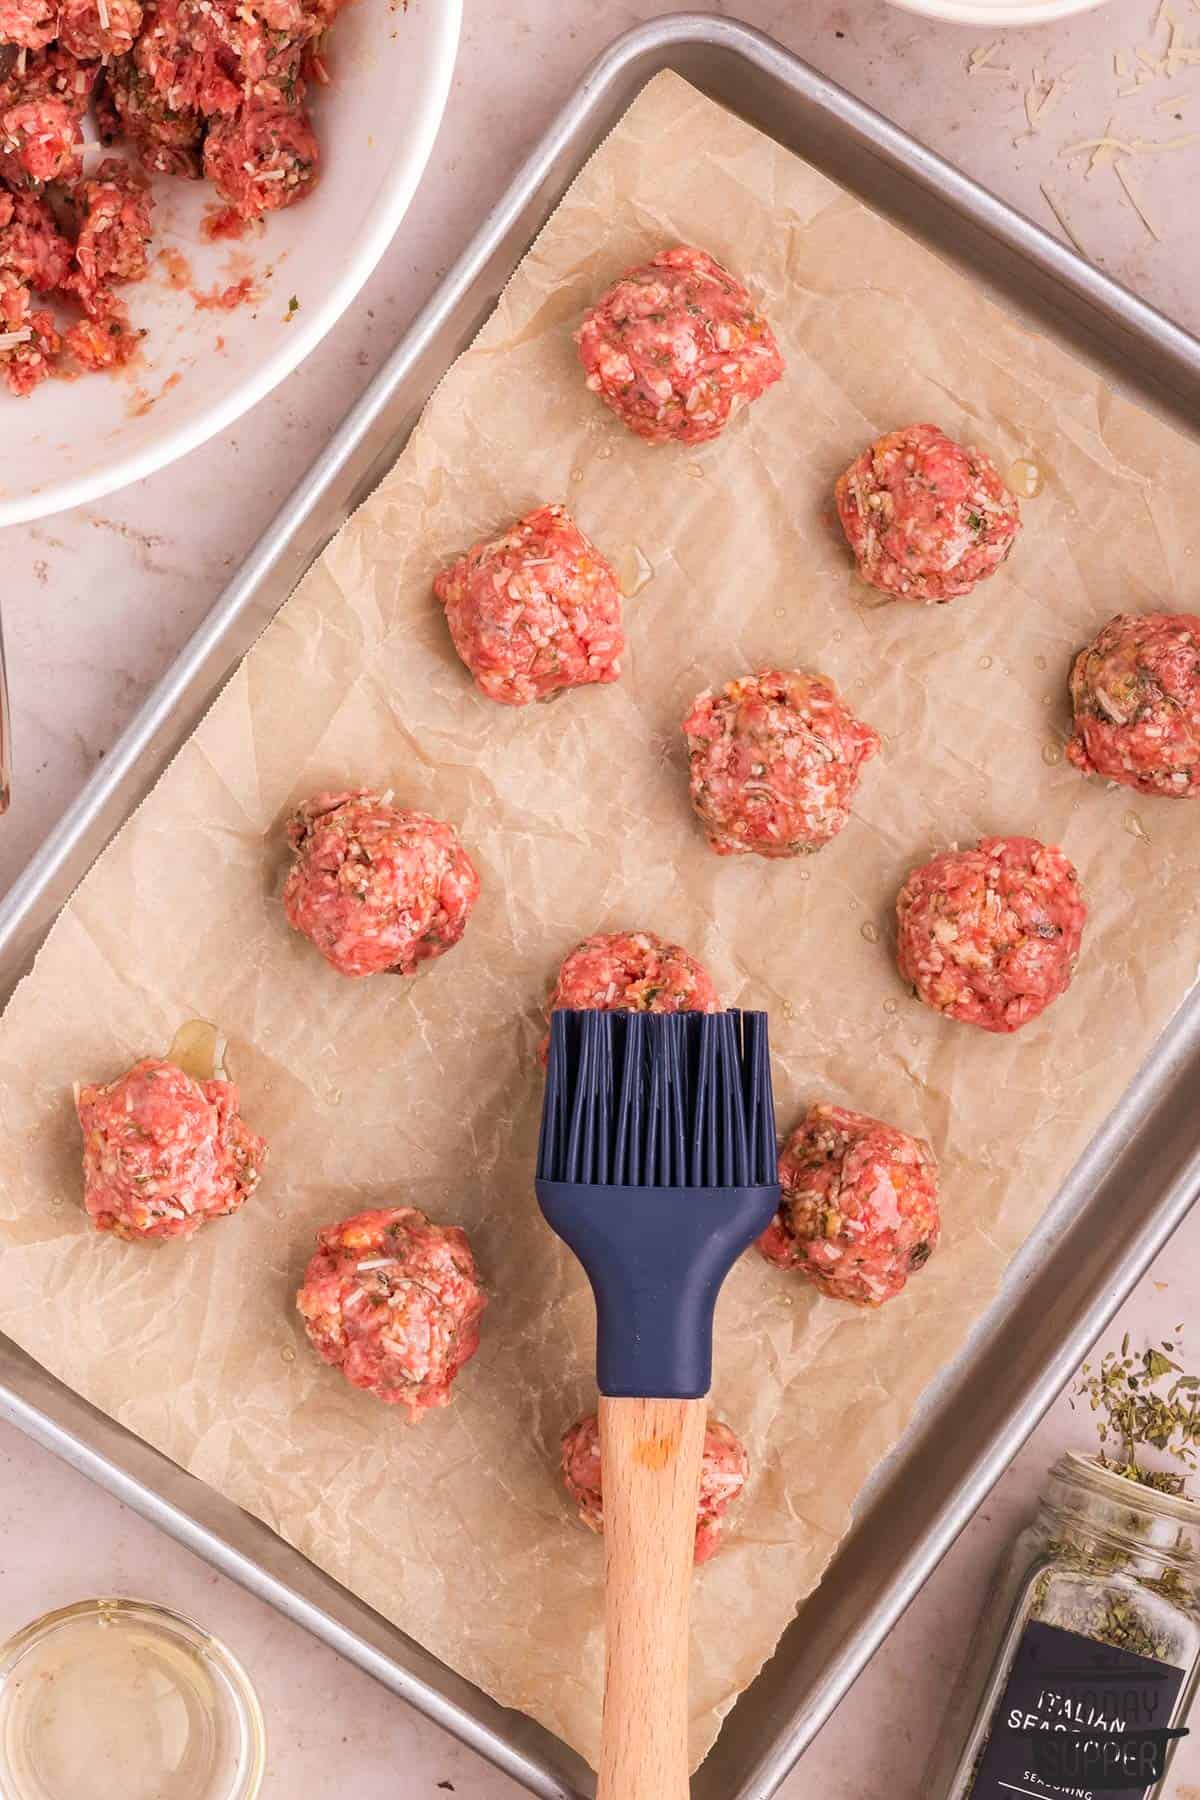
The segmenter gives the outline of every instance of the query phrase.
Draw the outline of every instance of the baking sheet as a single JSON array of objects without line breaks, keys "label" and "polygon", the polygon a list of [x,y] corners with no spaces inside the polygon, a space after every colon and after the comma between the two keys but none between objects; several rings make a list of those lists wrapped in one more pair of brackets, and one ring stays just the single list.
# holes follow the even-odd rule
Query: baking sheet
[{"label": "baking sheet", "polygon": [[[158,789],[82,886],[0,1026],[3,1119],[0,1326],[80,1391],[276,1528],[446,1661],[594,1755],[600,1670],[599,1546],[576,1527],[551,1478],[559,1430],[589,1397],[590,1308],[567,1255],[537,1222],[529,1186],[540,1084],[531,1058],[556,960],[586,930],[643,923],[706,958],[728,1003],[771,1007],[782,1124],[818,1095],[848,1101],[930,1136],[942,1154],[947,1231],[939,1256],[884,1314],[847,1313],[749,1258],[734,1274],[719,1317],[716,1405],[748,1438],[757,1473],[729,1547],[695,1582],[694,1747],[698,1755],[829,1557],[862,1480],[897,1437],[923,1384],[957,1348],[1007,1260],[1192,979],[1196,879],[1186,810],[1087,785],[1060,763],[1063,676],[1072,648],[1119,605],[1196,605],[1187,528],[1198,450],[1103,389],[1086,369],[1004,319],[960,278],[787,153],[666,74],[652,84],[564,201],[476,346],[448,377],[398,467],[306,581]],[[221,1020],[251,1123],[274,1141],[270,1180],[239,1220],[159,1253],[94,1240],[81,1226],[70,1080],[107,1077],[196,1012]],[[945,1025],[907,1000],[888,959],[888,903],[910,863],[953,838],[1025,828],[1062,841],[1080,866],[1094,909],[1076,986],[1039,1024],[1006,1042]],[[482,1349],[449,1412],[410,1430],[313,1362],[289,1308],[315,1226],[342,1211],[395,1197],[467,1225],[494,1292]],[[790,376],[716,445],[678,453],[636,445],[581,389],[568,336],[581,305],[628,262],[677,236],[701,241],[753,280],[781,336]],[[482,867],[486,892],[462,946],[413,982],[343,983],[281,926],[282,820],[312,788],[360,778],[455,820]],[[823,666],[886,739],[843,838],[803,865],[730,864],[707,852],[686,807],[677,720],[698,687],[768,661]],[[473,693],[427,589],[432,569],[473,537],[550,497],[563,497],[620,568],[655,571],[626,609],[631,651],[621,684],[527,713],[504,713]],[[1047,473],[1014,560],[984,590],[948,609],[877,608],[850,575],[827,512],[831,478],[874,431],[921,416]]]}]

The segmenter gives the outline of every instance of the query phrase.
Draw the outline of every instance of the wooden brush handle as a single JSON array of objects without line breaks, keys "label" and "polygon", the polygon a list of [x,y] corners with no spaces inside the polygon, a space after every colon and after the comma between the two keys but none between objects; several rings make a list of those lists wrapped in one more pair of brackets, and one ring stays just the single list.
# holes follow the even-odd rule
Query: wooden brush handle
[{"label": "wooden brush handle", "polygon": [[602,1398],[599,1405],[606,1572],[606,1674],[598,1800],[686,1800],[688,1793],[688,1611],[706,1411],[705,1400]]}]

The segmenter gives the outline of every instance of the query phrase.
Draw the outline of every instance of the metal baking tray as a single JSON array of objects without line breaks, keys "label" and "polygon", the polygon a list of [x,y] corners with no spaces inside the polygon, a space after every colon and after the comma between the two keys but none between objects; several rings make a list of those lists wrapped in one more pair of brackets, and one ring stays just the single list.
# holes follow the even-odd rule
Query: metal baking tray
[{"label": "metal baking tray", "polygon": [[[679,14],[629,32],[598,60],[521,173],[105,762],[0,906],[0,996],[12,991],[69,893],[175,753],[304,570],[394,460],[441,374],[482,325],[507,279],[575,174],[652,76],[669,66],[861,196],[1101,369],[1125,391],[1194,432],[1200,420],[1200,343],[765,36],[719,17]],[[692,1787],[697,1800],[767,1800],[859,1672],[1186,1211],[1200,1186],[1200,1155],[1190,1099],[1200,1078],[1200,995],[1187,1002],[1047,1212],[967,1346],[925,1395],[916,1420],[860,1500],[853,1529],[761,1676],[738,1701]],[[497,1705],[321,1572],[269,1530],[83,1401],[0,1338],[0,1412],[202,1556],[349,1657],[539,1795],[563,1800],[595,1793],[593,1779],[578,1757],[530,1720]]]}]

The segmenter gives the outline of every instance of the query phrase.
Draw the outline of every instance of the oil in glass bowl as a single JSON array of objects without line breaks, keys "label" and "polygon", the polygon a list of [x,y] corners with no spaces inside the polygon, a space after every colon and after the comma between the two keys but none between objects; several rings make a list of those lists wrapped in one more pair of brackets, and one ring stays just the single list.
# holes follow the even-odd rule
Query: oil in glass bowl
[{"label": "oil in glass bowl", "polygon": [[0,1792],[6,1800],[152,1800],[253,1800],[261,1786],[264,1759],[264,1733],[260,1704],[241,1666],[216,1639],[179,1615],[148,1602],[100,1598],[49,1614],[21,1630],[0,1652]]}]

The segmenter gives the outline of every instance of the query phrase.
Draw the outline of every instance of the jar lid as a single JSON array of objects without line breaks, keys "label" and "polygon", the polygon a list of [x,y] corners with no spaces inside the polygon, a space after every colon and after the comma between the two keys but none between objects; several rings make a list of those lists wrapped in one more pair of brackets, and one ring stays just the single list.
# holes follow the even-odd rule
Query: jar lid
[{"label": "jar lid", "polygon": [[265,1759],[265,1732],[258,1698],[243,1668],[226,1647],[192,1621],[153,1603],[121,1598],[84,1601],[34,1620],[0,1648],[0,1793],[11,1800],[155,1800],[254,1800],[260,1791]]}]

